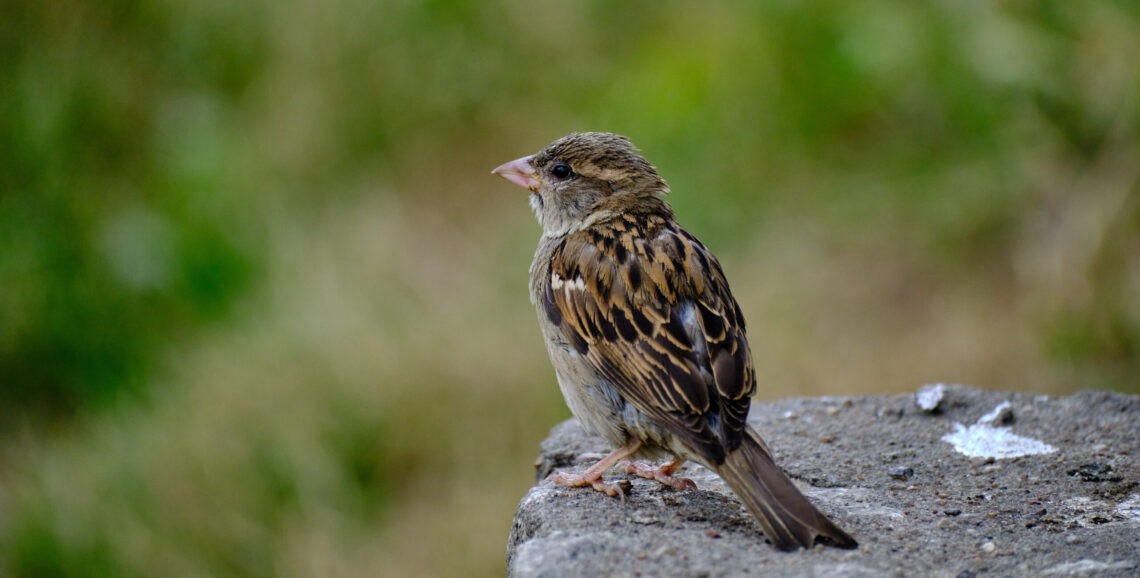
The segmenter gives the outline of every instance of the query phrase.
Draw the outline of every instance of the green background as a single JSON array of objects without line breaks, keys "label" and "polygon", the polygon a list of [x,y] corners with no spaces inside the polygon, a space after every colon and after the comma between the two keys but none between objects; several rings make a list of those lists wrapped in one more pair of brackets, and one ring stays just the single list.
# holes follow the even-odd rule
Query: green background
[{"label": "green background", "polygon": [[533,481],[530,465],[548,428],[566,417],[526,294],[527,269],[538,232],[523,192],[488,171],[574,130],[606,130],[629,135],[669,182],[679,219],[720,256],[749,324],[763,398],[905,392],[934,381],[1062,395],[1084,387],[1140,392],[1140,4],[1132,1],[871,2],[514,2],[313,0],[18,1],[0,4],[0,576],[334,576],[501,575],[513,506]]}]

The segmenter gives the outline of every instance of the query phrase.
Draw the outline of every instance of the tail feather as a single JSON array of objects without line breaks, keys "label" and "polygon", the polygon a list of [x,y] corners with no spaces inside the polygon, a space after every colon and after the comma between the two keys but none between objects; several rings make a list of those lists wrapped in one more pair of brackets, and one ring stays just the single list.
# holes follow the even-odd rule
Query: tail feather
[{"label": "tail feather", "polygon": [[760,524],[765,534],[778,549],[787,551],[812,547],[818,536],[841,548],[856,548],[858,543],[820,512],[799,490],[775,463],[755,432],[749,431],[740,447],[729,454],[716,470]]}]

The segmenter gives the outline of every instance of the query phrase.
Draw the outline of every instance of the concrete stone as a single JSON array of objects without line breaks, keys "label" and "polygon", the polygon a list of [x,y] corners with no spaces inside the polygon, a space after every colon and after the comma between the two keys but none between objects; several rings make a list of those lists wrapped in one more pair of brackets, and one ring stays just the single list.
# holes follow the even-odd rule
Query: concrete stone
[{"label": "concrete stone", "polygon": [[[919,406],[914,395],[794,399],[753,405],[750,421],[768,441],[780,465],[824,512],[860,542],[859,549],[848,551],[819,546],[807,551],[781,553],[768,544],[759,528],[719,478],[699,465],[687,464],[681,474],[696,481],[699,490],[675,491],[652,481],[611,472],[612,479],[631,478],[632,492],[623,499],[610,498],[588,489],[556,487],[543,479],[556,469],[581,471],[609,449],[602,440],[585,435],[573,419],[557,426],[542,445],[535,485],[519,504],[508,546],[508,575],[520,578],[571,576],[830,576],[1081,576],[1140,576],[1140,481],[1136,455],[1140,445],[1140,397],[1095,390],[1057,397],[947,386],[935,412]],[[981,437],[961,445],[963,434]]]}]

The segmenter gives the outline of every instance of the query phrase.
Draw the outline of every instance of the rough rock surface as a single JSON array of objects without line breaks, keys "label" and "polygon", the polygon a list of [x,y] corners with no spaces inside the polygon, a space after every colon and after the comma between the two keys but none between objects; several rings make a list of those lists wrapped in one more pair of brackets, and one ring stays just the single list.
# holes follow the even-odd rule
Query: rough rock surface
[{"label": "rough rock surface", "polygon": [[[770,444],[777,461],[820,508],[861,543],[856,551],[822,547],[791,553],[777,552],[718,477],[699,465],[686,465],[682,474],[696,481],[698,491],[675,491],[650,480],[632,479],[632,492],[622,500],[587,489],[558,488],[543,479],[555,469],[581,471],[608,448],[600,439],[586,436],[574,420],[559,424],[541,447],[536,484],[520,502],[508,546],[508,574],[515,577],[598,576],[1086,576],[1140,576],[1140,478],[1136,457],[1140,447],[1140,396],[1088,390],[1065,398],[947,386],[935,412],[920,410],[913,395],[796,399],[753,405],[750,420]],[[1031,450],[1052,452],[1001,458],[965,455],[943,437],[971,432],[989,435],[999,445],[1011,439],[1028,441]],[[612,472],[610,478],[630,478]]]}]

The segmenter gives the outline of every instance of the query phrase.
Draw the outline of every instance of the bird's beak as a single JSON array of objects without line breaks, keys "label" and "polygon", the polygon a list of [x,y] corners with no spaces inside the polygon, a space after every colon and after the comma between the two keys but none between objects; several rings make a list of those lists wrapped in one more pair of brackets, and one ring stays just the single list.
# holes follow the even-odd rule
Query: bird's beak
[{"label": "bird's beak", "polygon": [[492,170],[492,174],[496,174],[521,187],[537,192],[539,184],[536,171],[530,162],[534,155],[514,160],[504,164]]}]

